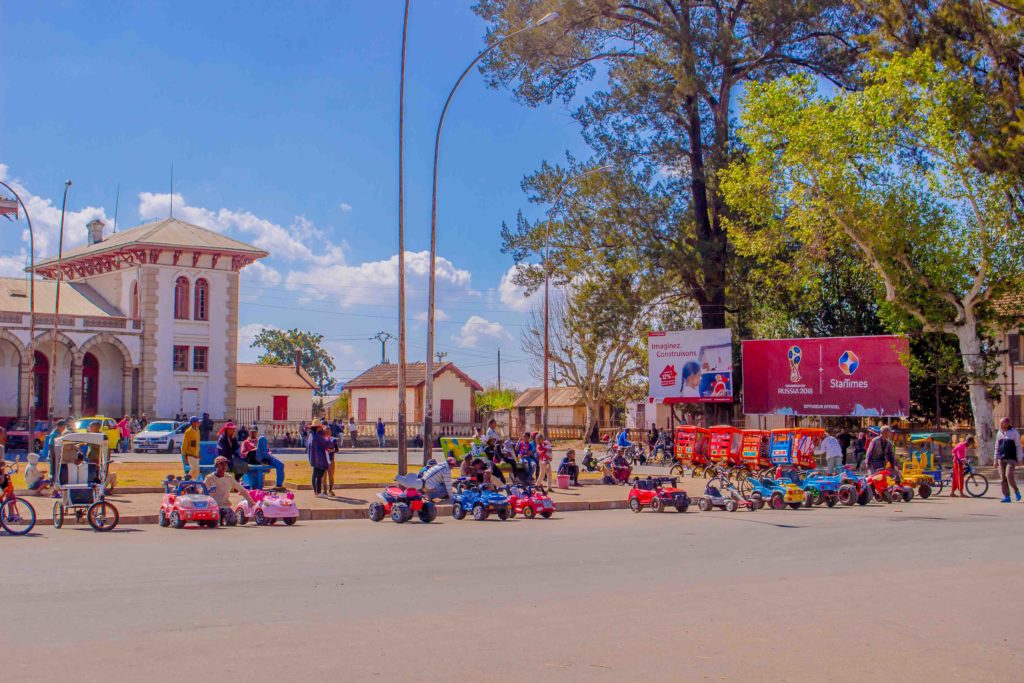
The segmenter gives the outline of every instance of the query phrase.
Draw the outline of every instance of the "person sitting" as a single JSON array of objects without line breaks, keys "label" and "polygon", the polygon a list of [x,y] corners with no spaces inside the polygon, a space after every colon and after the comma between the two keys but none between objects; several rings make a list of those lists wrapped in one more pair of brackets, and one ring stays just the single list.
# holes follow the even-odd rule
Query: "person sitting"
[{"label": "person sitting", "polygon": [[421,470],[419,475],[424,493],[429,499],[442,500],[450,499],[453,494],[450,463],[446,461],[439,464],[430,459],[427,466]]},{"label": "person sitting", "polygon": [[484,453],[487,457],[489,462],[486,463],[487,472],[494,478],[499,479],[503,485],[507,483],[500,466],[503,460],[502,454],[498,448],[496,439],[492,438],[487,440]]},{"label": "person sitting", "polygon": [[204,483],[208,489],[208,493],[216,502],[221,512],[221,517],[229,523],[236,517],[230,501],[230,495],[232,491],[238,492],[251,505],[255,504],[249,492],[227,471],[231,461],[226,456],[217,456],[214,461],[214,472],[206,476]]},{"label": "person sitting", "polygon": [[631,471],[631,467],[625,457],[621,452],[617,452],[604,466],[604,472],[603,483],[615,485],[624,483],[628,481]]},{"label": "person sitting", "polygon": [[632,445],[628,438],[628,429],[624,426],[618,434],[616,440],[616,449],[623,452]]},{"label": "person sitting", "polygon": [[578,480],[579,474],[579,468],[575,460],[575,449],[569,449],[561,461],[558,470],[558,475],[569,475],[572,486],[579,486]]},{"label": "person sitting", "polygon": [[282,491],[284,487],[284,463],[272,455],[266,435],[260,434],[257,426],[253,425],[246,443],[248,443],[254,440],[256,444],[254,452],[249,454],[254,464],[261,465],[267,465],[274,468],[275,472],[275,488]]},{"label": "person sitting", "polygon": [[45,497],[50,495],[52,482],[49,478],[45,478],[38,466],[39,454],[33,453],[28,456],[28,463],[24,472],[24,477],[27,489],[33,492],[38,496]]},{"label": "person sitting", "polygon": [[597,459],[593,454],[592,450],[588,445],[585,450],[584,457],[581,463],[581,466],[589,471],[598,471],[598,466]]}]

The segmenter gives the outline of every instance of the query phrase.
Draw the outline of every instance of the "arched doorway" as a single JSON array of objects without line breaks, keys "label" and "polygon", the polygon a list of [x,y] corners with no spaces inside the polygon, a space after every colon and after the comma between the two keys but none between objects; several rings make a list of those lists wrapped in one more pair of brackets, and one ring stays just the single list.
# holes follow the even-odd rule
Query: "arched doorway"
[{"label": "arched doorway", "polygon": [[34,376],[34,417],[38,420],[46,420],[49,402],[49,361],[45,355],[39,351],[35,351]]},{"label": "arched doorway", "polygon": [[96,415],[98,408],[99,386],[99,364],[95,356],[91,353],[86,353],[83,358],[82,365],[82,408],[83,414],[87,416]]}]

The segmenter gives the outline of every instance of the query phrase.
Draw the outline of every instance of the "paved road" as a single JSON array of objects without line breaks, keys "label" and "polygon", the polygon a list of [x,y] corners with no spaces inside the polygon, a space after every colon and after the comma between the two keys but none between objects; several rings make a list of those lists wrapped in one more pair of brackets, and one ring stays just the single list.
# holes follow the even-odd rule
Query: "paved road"
[{"label": "paved road", "polygon": [[7,681],[143,681],[212,680],[320,680],[625,681],[1020,680],[1024,664],[1020,622],[1024,551],[1019,535],[1024,506],[943,499],[896,506],[785,511],[635,514],[624,511],[570,513],[552,520],[442,521],[433,525],[321,521],[285,527],[207,530],[125,529],[103,536],[78,528],[44,529],[33,538],[0,538],[3,593],[0,632]]}]

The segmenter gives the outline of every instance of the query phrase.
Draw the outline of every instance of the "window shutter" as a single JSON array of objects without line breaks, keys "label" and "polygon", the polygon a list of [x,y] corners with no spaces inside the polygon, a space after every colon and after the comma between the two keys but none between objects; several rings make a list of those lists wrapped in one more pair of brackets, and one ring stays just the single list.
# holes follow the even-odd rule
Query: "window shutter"
[{"label": "window shutter", "polygon": [[1012,333],[1008,335],[1009,359],[1011,364],[1016,365],[1021,365],[1021,335],[1018,333]]}]

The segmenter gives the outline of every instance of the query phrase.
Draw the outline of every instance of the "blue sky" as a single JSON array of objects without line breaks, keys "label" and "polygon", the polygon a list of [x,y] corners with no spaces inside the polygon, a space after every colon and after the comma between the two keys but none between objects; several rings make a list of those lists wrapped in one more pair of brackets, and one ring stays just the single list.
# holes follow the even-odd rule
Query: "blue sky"
[{"label": "blue sky", "polygon": [[[0,0],[0,178],[25,191],[37,233],[37,255],[53,255],[64,180],[74,180],[68,201],[67,244],[84,243],[86,222],[97,216],[112,224],[119,184],[118,224],[121,229],[167,215],[171,163],[174,167],[175,215],[267,248],[273,256],[243,273],[242,360],[256,357],[246,344],[260,326],[299,327],[322,333],[339,366],[337,378],[347,380],[379,359],[380,344],[367,339],[380,330],[398,333],[394,262],[397,251],[397,122],[402,0],[283,3],[257,2],[16,2]],[[500,252],[500,225],[522,209],[536,217],[544,208],[528,205],[519,181],[546,159],[559,161],[567,149],[584,158],[588,154],[568,109],[558,104],[533,110],[513,102],[510,92],[489,90],[477,72],[465,82],[450,110],[442,143],[439,210],[439,317],[436,346],[485,385],[497,379],[496,348],[502,347],[502,382],[526,386],[533,381],[518,339],[530,303],[506,281],[512,259]],[[434,127],[448,89],[482,44],[484,27],[465,1],[412,0],[406,98],[406,219],[409,259],[409,359],[422,360],[425,344],[425,253],[429,245],[430,172]],[[26,243],[15,229],[0,233],[0,274],[13,275],[24,267]]]}]

